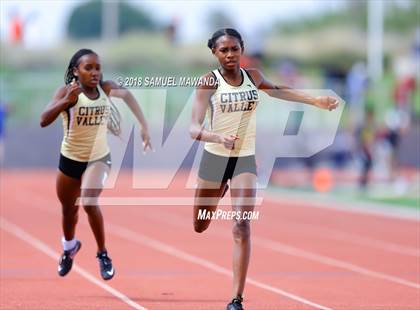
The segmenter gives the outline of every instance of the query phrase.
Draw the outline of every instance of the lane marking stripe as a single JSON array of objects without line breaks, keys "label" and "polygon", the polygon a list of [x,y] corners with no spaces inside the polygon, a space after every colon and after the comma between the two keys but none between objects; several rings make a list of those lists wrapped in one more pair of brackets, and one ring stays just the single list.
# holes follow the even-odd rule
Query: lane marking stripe
[{"label": "lane marking stripe", "polygon": [[[27,243],[31,246],[45,254],[56,261],[58,261],[60,254],[52,249],[46,244],[40,240],[30,234],[18,226],[0,216],[0,227],[5,231],[13,235],[23,241]],[[74,271],[90,282],[101,288],[122,301],[137,310],[147,310],[147,309],[138,304],[122,293],[110,286],[104,283],[82,268],[75,263],[74,262],[73,269]]]}]

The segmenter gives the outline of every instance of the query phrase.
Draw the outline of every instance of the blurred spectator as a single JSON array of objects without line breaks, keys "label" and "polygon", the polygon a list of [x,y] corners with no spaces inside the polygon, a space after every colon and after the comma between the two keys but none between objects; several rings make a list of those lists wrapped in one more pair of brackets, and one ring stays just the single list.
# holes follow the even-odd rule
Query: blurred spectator
[{"label": "blurred spectator", "polygon": [[360,126],[356,131],[356,136],[358,143],[358,153],[360,157],[361,163],[361,170],[359,180],[359,186],[361,190],[365,191],[367,187],[369,180],[370,173],[372,169],[373,159],[373,150],[375,139],[376,133],[376,129],[374,116],[374,112],[373,108],[368,108],[365,115],[364,120]]},{"label": "blurred spectator", "polygon": [[176,16],[172,18],[171,22],[167,25],[166,30],[166,34],[168,41],[172,44],[170,45],[175,45],[177,40],[177,33],[179,22],[178,16],[177,18]]},{"label": "blurred spectator", "polygon": [[324,67],[324,88],[333,90],[335,93],[341,97],[344,97],[345,93],[346,78],[347,74],[345,70],[336,66],[330,65],[328,65]]},{"label": "blurred spectator", "polygon": [[405,111],[406,113],[411,114],[413,102],[413,96],[416,89],[416,80],[414,75],[406,76],[396,80],[396,84],[394,90],[394,98],[397,109]]},{"label": "blurred spectator", "polygon": [[418,73],[415,69],[419,67],[415,57],[399,57],[395,62],[394,66],[394,70],[396,74],[396,79],[395,83],[393,87],[393,94],[394,108],[398,110],[406,113],[411,116],[414,106],[414,95],[417,87],[416,76]]},{"label": "blurred spectator", "polygon": [[[417,68],[420,63],[420,27],[417,27],[416,29],[414,43],[413,41],[412,52],[412,61],[416,69]],[[415,75],[416,73],[417,80],[419,80],[420,78],[420,70],[416,70]]]},{"label": "blurred spectator", "polygon": [[331,159],[333,162],[335,168],[340,169],[344,169],[347,164],[352,157],[352,152],[354,143],[352,133],[349,131],[347,131],[339,128],[333,144],[331,147]]},{"label": "blurred spectator", "polygon": [[13,13],[11,18],[10,23],[9,33],[10,43],[15,45],[20,44],[22,43],[23,39],[23,21],[19,14],[17,13]]},{"label": "blurred spectator", "polygon": [[356,62],[352,67],[349,72],[346,79],[345,99],[348,105],[350,115],[350,119],[359,124],[363,120],[364,114],[363,116],[364,108],[366,103],[365,98],[368,86],[368,77],[366,67],[363,62]]},{"label": "blurred spectator", "polygon": [[386,129],[385,138],[390,147],[391,151],[389,165],[389,172],[390,179],[394,184],[394,189],[397,194],[403,194],[406,189],[406,182],[400,172],[399,162],[398,158],[400,142],[404,134],[410,130],[411,117],[414,106],[414,96],[416,89],[416,72],[414,71],[416,67],[408,58],[400,58],[395,61],[395,65],[394,69],[396,73],[396,79],[393,88],[392,95],[394,104],[385,112],[385,123]]},{"label": "blurred spectator", "polygon": [[4,158],[5,146],[4,140],[5,136],[5,123],[8,112],[6,104],[1,100],[0,101],[0,167],[2,167]]},{"label": "blurred spectator", "polygon": [[389,165],[390,175],[390,180],[395,182],[398,181],[399,173],[398,154],[401,137],[408,129],[409,123],[409,115],[403,110],[396,107],[393,107],[386,112],[385,119],[386,131],[385,138],[389,145],[391,149],[391,156]]},{"label": "blurred spectator", "polygon": [[293,88],[298,87],[300,87],[300,77],[298,69],[296,65],[293,61],[289,60],[284,60],[279,64],[278,68],[278,72],[281,83],[285,85]]}]

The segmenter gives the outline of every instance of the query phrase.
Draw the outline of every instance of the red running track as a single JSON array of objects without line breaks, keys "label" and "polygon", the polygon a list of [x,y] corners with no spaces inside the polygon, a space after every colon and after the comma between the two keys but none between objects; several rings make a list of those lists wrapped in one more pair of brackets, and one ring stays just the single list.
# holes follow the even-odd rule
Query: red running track
[{"label": "red running track", "polygon": [[[84,244],[76,259],[76,268],[65,278],[59,278],[56,272],[58,255],[61,250],[60,206],[55,196],[55,173],[51,171],[6,171],[1,174],[0,268],[1,282],[0,291],[1,309],[171,309],[175,310],[224,309],[230,297],[231,277],[231,254],[232,242],[230,221],[215,221],[204,234],[193,233],[191,206],[102,206],[106,227],[107,246],[116,268],[116,277],[107,283],[100,279],[95,254],[95,243],[82,208],[76,235]],[[253,250],[245,296],[245,310],[324,309],[420,309],[420,222],[352,213],[312,207],[299,201],[287,201],[271,197],[258,207],[260,219],[252,223]],[[183,190],[182,177],[165,191],[131,189],[131,175],[122,173],[115,190],[107,191],[103,196],[156,197],[191,196],[192,192]]]}]

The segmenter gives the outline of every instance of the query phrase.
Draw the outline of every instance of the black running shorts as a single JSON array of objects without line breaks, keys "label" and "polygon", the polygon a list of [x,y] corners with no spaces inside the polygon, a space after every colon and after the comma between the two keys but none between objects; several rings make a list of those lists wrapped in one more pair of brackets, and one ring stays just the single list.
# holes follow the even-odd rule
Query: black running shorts
[{"label": "black running shorts", "polygon": [[200,165],[198,174],[200,178],[209,181],[224,183],[236,176],[243,173],[251,173],[257,175],[255,155],[240,157],[230,157],[220,156],[209,152],[204,150]]},{"label": "black running shorts", "polygon": [[96,162],[102,162],[111,167],[111,157],[109,152],[108,154],[101,158],[90,162],[82,162],[73,160],[64,156],[64,155],[60,154],[59,169],[62,173],[70,177],[80,180],[83,174],[89,165]]}]

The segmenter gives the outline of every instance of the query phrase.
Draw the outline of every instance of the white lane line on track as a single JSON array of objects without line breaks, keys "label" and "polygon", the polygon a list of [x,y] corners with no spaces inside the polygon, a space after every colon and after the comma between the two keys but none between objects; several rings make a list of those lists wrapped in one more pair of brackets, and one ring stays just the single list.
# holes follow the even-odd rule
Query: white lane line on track
[{"label": "white lane line on track", "polygon": [[[383,251],[395,253],[406,256],[420,257],[420,248],[417,248],[409,246],[404,246],[390,242],[385,241],[350,233],[344,232],[334,229],[325,228],[322,226],[311,224],[286,221],[300,232],[308,232],[311,234],[315,234],[320,237],[335,240],[342,241],[371,248],[375,248]],[[164,220],[164,216],[168,216],[168,213],[163,211],[158,211],[161,216],[155,216],[147,212],[146,216],[150,217],[157,220],[164,221],[169,224],[175,225],[173,219],[184,223],[179,227],[183,227],[190,224],[190,221],[185,221],[185,218],[179,216],[171,213],[171,219],[168,221]]]},{"label": "white lane line on track", "polygon": [[[39,239],[27,232],[17,225],[9,221],[2,217],[0,217],[0,227],[5,231],[13,235],[56,261],[58,261],[60,254],[52,249],[46,244]],[[95,285],[101,288],[115,297],[119,299],[133,308],[139,310],[147,310],[147,309],[138,304],[122,293],[110,286],[104,283],[79,266],[75,262],[72,269],[84,278]]]},{"label": "white lane line on track", "polygon": [[[420,289],[420,284],[409,281],[401,278],[375,271],[363,267],[344,261],[304,250],[291,246],[266,238],[254,236],[253,235],[252,240],[255,245],[284,254],[318,262],[323,264],[332,266],[368,276],[373,277],[414,288]],[[156,220],[164,221],[166,224],[184,227],[189,224],[184,219],[179,216],[160,211],[159,215],[154,217],[149,214],[145,215]],[[225,238],[229,236],[230,238],[231,230],[220,228],[219,231],[212,231],[212,234]]]},{"label": "white lane line on track", "polygon": [[[156,250],[188,262],[196,264],[218,273],[232,277],[232,271],[216,264],[210,261],[185,252],[165,243],[151,238],[118,225],[108,223],[107,226],[108,231],[120,237],[138,244],[145,245]],[[246,282],[262,289],[269,291],[296,301],[313,307],[317,309],[330,310],[332,309],[303,298],[280,289],[253,279],[248,277]]]},{"label": "white lane line on track", "polygon": [[342,241],[364,246],[378,249],[384,251],[391,252],[406,256],[411,256],[420,258],[420,248],[417,248],[409,246],[405,246],[386,241],[359,235],[357,234],[345,232],[334,229],[326,228],[322,226],[318,225],[288,221],[292,225],[297,228],[301,231],[309,231],[313,234],[317,234],[321,237],[339,241]]},{"label": "white lane line on track", "polygon": [[[162,242],[140,234],[117,225],[111,224],[107,221],[106,228],[108,232],[133,242],[148,246],[158,251],[198,265],[218,273],[232,277],[232,272],[228,269],[218,265],[212,262],[190,254]],[[248,277],[247,279],[247,283],[298,302],[311,306],[317,309],[326,310],[331,310],[333,309],[308,300],[299,296]],[[52,199],[33,192],[31,195],[31,199],[32,205],[43,211],[55,214],[57,214],[59,210],[43,207],[49,205]],[[21,203],[27,204],[26,200],[20,197],[15,197],[15,199]],[[87,224],[83,220],[81,223]]]},{"label": "white lane line on track", "polygon": [[420,284],[416,283],[397,277],[383,273],[375,271],[362,267],[356,265],[348,262],[303,250],[298,248],[282,244],[278,242],[263,238],[253,237],[254,242],[259,245],[271,250],[285,254],[310,260],[319,262],[320,263],[344,269],[361,274],[368,276],[385,280],[403,285],[417,289],[420,289]]}]

